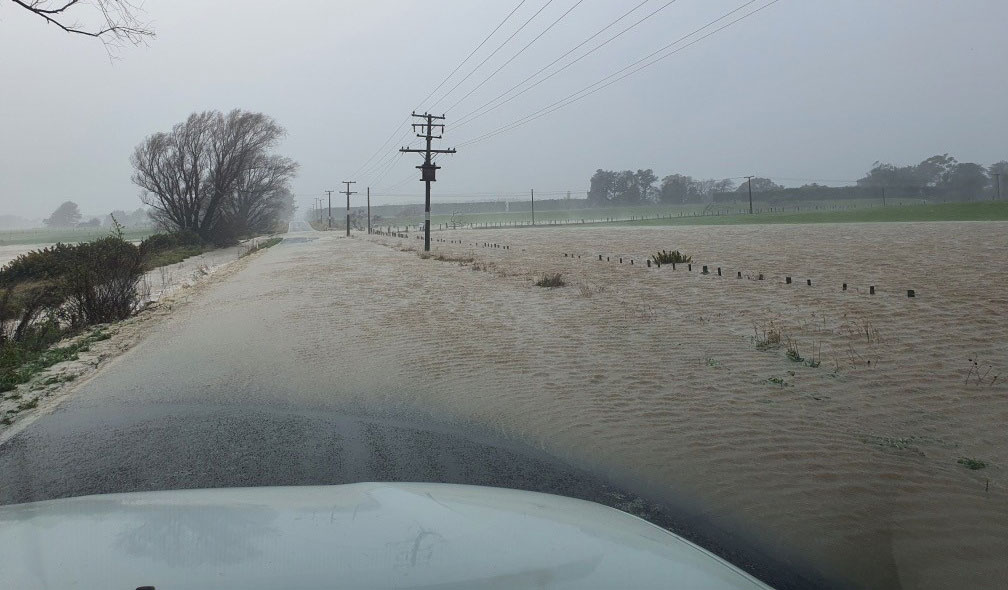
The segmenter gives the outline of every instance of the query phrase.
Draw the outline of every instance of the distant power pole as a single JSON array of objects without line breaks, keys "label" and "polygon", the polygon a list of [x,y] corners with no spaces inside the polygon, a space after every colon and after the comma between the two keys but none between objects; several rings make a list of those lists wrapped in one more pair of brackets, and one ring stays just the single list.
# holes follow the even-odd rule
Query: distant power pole
[{"label": "distant power pole", "polygon": [[432,154],[438,154],[442,153],[453,154],[457,152],[454,148],[442,150],[432,149],[432,139],[441,139],[442,135],[434,135],[434,128],[438,128],[443,134],[444,124],[434,123],[433,120],[444,120],[445,116],[434,116],[429,113],[419,114],[413,112],[412,116],[426,121],[412,126],[415,132],[418,126],[424,133],[416,133],[417,136],[426,140],[426,147],[422,149],[413,149],[402,147],[399,151],[404,153],[408,152],[424,154],[424,164],[416,167],[422,171],[421,179],[425,184],[425,200],[424,251],[430,251],[430,220],[431,206],[430,202],[431,188],[431,182],[436,181],[436,170],[441,168],[432,162]]},{"label": "distant power pole", "polygon": [[885,189],[884,185],[881,189],[882,205],[884,208],[885,206]]},{"label": "distant power pole", "polygon": [[350,196],[358,193],[350,191],[350,185],[355,183],[355,181],[342,181],[346,186],[344,193],[346,196],[346,236],[349,237],[350,233]]},{"label": "distant power pole", "polygon": [[754,176],[746,176],[748,183],[749,208],[749,214],[753,214],[752,192],[751,181]]},{"label": "distant power pole", "polygon": [[992,174],[994,176],[996,180],[996,200],[1000,200],[1001,196],[1000,187],[1000,179],[1001,173],[996,173]]},{"label": "distant power pole", "polygon": [[332,219],[331,202],[331,198],[332,190],[326,190],[328,197],[328,229],[331,230],[332,228]]},{"label": "distant power pole", "polygon": [[531,199],[531,224],[533,227],[535,223],[534,216],[534,189],[530,189]]},{"label": "distant power pole", "polygon": [[367,228],[368,234],[371,234],[371,224],[370,201],[370,187],[367,187]]}]

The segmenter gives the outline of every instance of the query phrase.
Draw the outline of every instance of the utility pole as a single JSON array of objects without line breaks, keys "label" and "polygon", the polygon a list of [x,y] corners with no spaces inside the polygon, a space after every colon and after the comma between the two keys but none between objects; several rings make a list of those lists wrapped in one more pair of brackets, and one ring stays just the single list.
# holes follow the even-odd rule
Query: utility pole
[{"label": "utility pole", "polygon": [[331,202],[331,198],[332,190],[326,190],[328,197],[328,229],[331,230],[332,228],[332,219]]},{"label": "utility pole", "polygon": [[370,187],[367,187],[367,228],[368,234],[372,234],[371,225],[370,201]]},{"label": "utility pole", "polygon": [[530,189],[531,197],[531,224],[533,227],[535,223],[534,216],[534,189]]},{"label": "utility pole", "polygon": [[996,180],[996,200],[1000,200],[1001,196],[1000,185],[1000,179],[1001,173],[995,173],[991,175],[994,176]]},{"label": "utility pole", "polygon": [[438,128],[441,134],[444,130],[444,124],[433,122],[437,120],[444,120],[446,116],[436,116],[429,113],[419,114],[413,111],[412,116],[424,120],[425,122],[412,124],[414,131],[419,127],[424,133],[416,133],[417,137],[425,139],[427,146],[423,149],[414,149],[403,147],[399,151],[405,153],[410,152],[424,154],[424,164],[416,167],[422,171],[421,179],[425,184],[425,202],[424,251],[430,251],[430,221],[431,205],[430,201],[431,189],[431,182],[436,181],[436,170],[441,168],[432,162],[432,154],[439,154],[443,153],[452,154],[457,153],[454,148],[442,150],[432,149],[432,139],[441,139],[442,135],[434,135],[434,128]]},{"label": "utility pole", "polygon": [[355,181],[342,181],[346,186],[344,193],[346,196],[346,236],[349,237],[350,235],[350,196],[358,193],[350,191],[350,185],[355,183]]},{"label": "utility pole", "polygon": [[751,181],[754,176],[746,176],[748,183],[749,208],[749,214],[753,214],[752,192]]},{"label": "utility pole", "polygon": [[885,207],[885,189],[884,185],[881,189],[882,202],[882,206]]}]

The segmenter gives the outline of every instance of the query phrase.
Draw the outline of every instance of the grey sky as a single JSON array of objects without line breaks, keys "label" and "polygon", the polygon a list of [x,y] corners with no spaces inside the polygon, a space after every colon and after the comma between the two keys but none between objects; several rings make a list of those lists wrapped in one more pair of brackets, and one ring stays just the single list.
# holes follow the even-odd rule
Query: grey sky
[{"label": "grey sky", "polygon": [[[643,71],[548,116],[443,158],[435,194],[584,190],[595,168],[653,168],[659,176],[674,172],[721,178],[753,173],[783,179],[855,180],[876,160],[911,163],[941,151],[984,164],[1008,158],[1004,129],[1008,129],[1008,77],[1003,75],[1008,4],[1000,0],[927,1],[923,0],[785,0]],[[410,180],[419,156],[403,156],[383,175],[350,177],[422,100],[511,10],[518,0],[417,2],[400,0],[259,2],[249,1],[146,0],[145,10],[158,35],[147,47],[124,47],[111,65],[100,42],[59,32],[7,0],[0,0],[0,72],[4,102],[0,114],[0,213],[41,218],[66,198],[78,201],[87,215],[139,207],[138,190],[131,184],[128,156],[146,134],[166,129],[194,110],[241,108],[269,113],[290,131],[280,151],[302,164],[295,188],[303,208],[325,189],[340,189],[342,180],[358,180],[358,191],[371,184],[374,194],[422,195],[422,183]],[[451,122],[521,80],[635,5],[637,0],[585,0],[549,32],[448,115],[445,148],[504,125],[574,92],[742,4],[744,0],[680,0],[594,55],[487,116],[457,131]],[[440,112],[480,81],[577,1],[556,0],[434,111]],[[529,0],[461,72],[467,72],[547,1]],[[622,22],[630,24],[667,0],[653,0]],[[397,195],[395,202],[419,202]]]}]

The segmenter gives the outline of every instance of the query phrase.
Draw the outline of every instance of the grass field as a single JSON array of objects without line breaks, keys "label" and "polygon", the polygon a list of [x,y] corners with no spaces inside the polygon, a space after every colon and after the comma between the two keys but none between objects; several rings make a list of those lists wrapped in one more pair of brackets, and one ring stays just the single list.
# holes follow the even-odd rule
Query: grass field
[{"label": "grass field", "polygon": [[836,211],[830,210],[734,215],[649,219],[634,221],[613,222],[613,225],[713,225],[746,224],[796,224],[819,223],[874,222],[949,221],[1008,221],[1008,201],[990,202],[956,203],[929,205],[911,205],[853,209]]},{"label": "grass field", "polygon": [[[68,243],[74,243],[91,241],[109,235],[110,228],[98,228],[65,229],[49,228],[42,228],[23,230],[14,230],[0,231],[0,246],[15,245],[48,244],[59,242]],[[127,228],[124,231],[124,239],[131,241],[139,241],[154,233],[154,228],[131,229]]]},{"label": "grass field", "polygon": [[[696,204],[625,206],[536,211],[535,216],[536,225],[614,222],[652,222],[660,224],[671,223],[678,224],[725,223],[724,219],[743,214],[748,209],[748,204],[739,202],[713,205]],[[774,203],[757,203],[755,211],[760,215],[805,214],[807,210],[822,214],[845,211],[870,210],[880,208],[882,204],[876,199],[849,199],[844,200],[789,203],[785,205]],[[464,214],[460,216],[461,227],[500,227],[529,225],[532,217],[528,211],[512,212],[493,212]],[[422,215],[411,215],[384,219],[383,225],[416,225],[422,222]],[[451,215],[435,214],[431,216],[433,229],[446,228],[451,221]],[[907,207],[918,204],[917,200],[906,199],[890,203],[886,208]]]},{"label": "grass field", "polygon": [[[646,226],[683,225],[784,224],[870,222],[949,221],[1008,221],[1008,200],[958,203],[927,204],[905,201],[891,202],[884,207],[876,201],[853,201],[819,202],[769,206],[765,204],[751,215],[735,204],[718,208],[704,208],[699,205],[618,207],[536,212],[536,225],[593,223],[603,225],[623,225]],[[481,213],[462,216],[463,227],[501,227],[528,226],[531,218],[527,212],[513,213]],[[447,226],[451,216],[435,215],[432,219],[432,228],[437,230]],[[409,219],[409,223],[416,226],[420,219]]]}]

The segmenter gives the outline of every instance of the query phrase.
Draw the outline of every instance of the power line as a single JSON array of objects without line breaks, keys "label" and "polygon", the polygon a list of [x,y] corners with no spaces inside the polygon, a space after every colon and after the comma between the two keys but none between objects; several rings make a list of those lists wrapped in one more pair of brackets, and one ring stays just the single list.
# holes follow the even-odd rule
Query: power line
[{"label": "power line", "polygon": [[448,96],[471,76],[491,58],[516,36],[520,32],[547,7],[554,1],[552,0],[547,0],[547,2],[506,39],[492,52],[472,70],[449,90],[448,92],[443,95],[428,108],[429,111]]},{"label": "power line", "polygon": [[520,82],[486,103],[462,116],[456,128],[460,127],[470,122],[474,119],[487,114],[562,72],[644,22],[677,1],[672,0],[663,5],[577,58],[506,100],[475,116],[472,116],[523,85],[583,46],[634,12],[650,0],[645,0],[568,51]]},{"label": "power line", "polygon": [[[511,17],[527,0],[521,0],[497,26],[454,68],[421,102],[414,110],[419,110],[423,103],[428,100],[482,47]],[[371,161],[385,148],[400,129],[407,125],[412,118],[408,116],[400,123],[385,141],[358,169],[354,174],[355,176],[362,172]]]},{"label": "power line", "polygon": [[[757,0],[751,0],[728,12],[644,57],[617,71],[541,109],[477,138],[458,144],[465,145],[484,140],[542,117],[580,100],[621,80],[639,71],[688,47],[778,1],[774,0],[768,4],[741,17],[695,40],[635,69],[635,67],[651,58],[668,50],[678,44],[755,2]],[[621,76],[626,70],[632,70]]]},{"label": "power line", "polygon": [[[663,52],[677,44],[720,21],[755,1],[750,1],[686,35],[645,57],[564,98],[528,115],[481,136],[459,143],[459,147],[479,142],[510,130],[552,113],[564,107],[574,103],[666,58],[670,57],[732,25],[780,1],[772,0],[766,4],[682,46],[638,67],[634,67]],[[619,75],[629,69],[632,70],[621,76]]]},{"label": "power line", "polygon": [[[465,59],[460,62],[452,72],[435,88],[420,103],[415,110],[419,110],[426,101],[428,100],[471,58],[511,17],[527,0],[521,0],[495,28],[483,40],[476,48],[471,51]],[[411,119],[408,117],[406,123]]]},{"label": "power line", "polygon": [[585,0],[577,0],[575,3],[535,37],[524,46],[510,58],[502,64],[482,81],[445,110],[450,111],[456,107],[456,106],[475,92],[498,73],[505,67],[518,57],[533,44],[550,30]]}]

